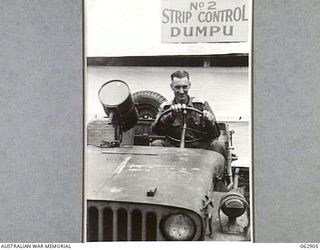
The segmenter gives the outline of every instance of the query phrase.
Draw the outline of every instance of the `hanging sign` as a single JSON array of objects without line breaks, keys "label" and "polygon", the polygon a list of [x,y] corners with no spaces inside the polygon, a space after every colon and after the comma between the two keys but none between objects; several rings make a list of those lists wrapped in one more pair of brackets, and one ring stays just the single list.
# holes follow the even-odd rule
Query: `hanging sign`
[{"label": "hanging sign", "polygon": [[249,18],[249,9],[247,0],[217,0],[213,1],[173,0],[162,0],[161,17],[161,38],[163,43],[184,43],[207,42],[245,42],[248,40]]}]

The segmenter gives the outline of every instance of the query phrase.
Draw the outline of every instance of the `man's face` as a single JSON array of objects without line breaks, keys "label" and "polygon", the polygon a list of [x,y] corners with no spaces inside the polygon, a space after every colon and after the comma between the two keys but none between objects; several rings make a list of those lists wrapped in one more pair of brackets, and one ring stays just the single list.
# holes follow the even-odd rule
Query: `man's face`
[{"label": "man's face", "polygon": [[179,103],[185,103],[189,100],[187,98],[188,96],[188,91],[190,87],[191,83],[189,81],[187,77],[180,78],[174,77],[171,83],[171,87],[174,92],[176,102]]}]

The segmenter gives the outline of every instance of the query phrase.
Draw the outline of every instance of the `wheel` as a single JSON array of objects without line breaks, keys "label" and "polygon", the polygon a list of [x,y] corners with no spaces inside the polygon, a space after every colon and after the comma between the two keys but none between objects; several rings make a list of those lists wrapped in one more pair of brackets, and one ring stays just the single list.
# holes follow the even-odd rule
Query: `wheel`
[{"label": "wheel", "polygon": [[[183,135],[183,131],[182,129],[181,135],[181,139],[176,139],[169,136],[170,139],[175,141],[178,142],[182,143],[184,146],[184,143],[191,143],[199,141],[205,138],[202,136],[198,138],[191,140],[185,140],[184,136]],[[203,112],[197,109],[190,107],[185,107],[181,112],[188,112],[192,111],[197,113],[203,116]],[[160,120],[163,116],[168,114],[174,111],[170,108],[169,108],[162,113],[158,119]],[[186,123],[185,125],[185,130],[193,130],[201,133],[201,131],[196,130],[186,127]],[[185,113],[186,116],[187,113]],[[182,126],[184,126],[183,124]]]},{"label": "wheel", "polygon": [[151,91],[140,91],[132,94],[133,100],[135,104],[139,114],[139,118],[148,119],[155,119],[158,113],[159,106],[164,102],[168,100],[167,99],[161,95],[155,92]]}]

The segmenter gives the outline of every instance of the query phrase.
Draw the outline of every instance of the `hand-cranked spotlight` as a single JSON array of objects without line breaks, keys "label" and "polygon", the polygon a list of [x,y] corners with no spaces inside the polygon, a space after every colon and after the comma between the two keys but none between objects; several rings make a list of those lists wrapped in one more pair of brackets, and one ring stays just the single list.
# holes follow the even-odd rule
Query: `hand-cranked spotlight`
[{"label": "hand-cranked spotlight", "polygon": [[104,110],[109,117],[110,123],[114,126],[116,131],[119,130],[119,133],[124,132],[128,130],[134,126],[138,120],[138,113],[136,109],[128,85],[124,81],[120,80],[111,80],[102,85],[98,93],[99,99],[103,106]]}]

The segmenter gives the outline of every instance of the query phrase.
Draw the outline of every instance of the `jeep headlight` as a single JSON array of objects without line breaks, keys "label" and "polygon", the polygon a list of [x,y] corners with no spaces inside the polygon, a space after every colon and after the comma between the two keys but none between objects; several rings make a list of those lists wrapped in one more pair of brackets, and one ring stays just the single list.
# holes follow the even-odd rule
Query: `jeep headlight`
[{"label": "jeep headlight", "polygon": [[166,240],[180,241],[187,240],[192,240],[195,234],[196,230],[195,222],[188,216],[184,214],[176,213],[178,214],[172,214],[164,218],[161,222],[161,232]]}]

